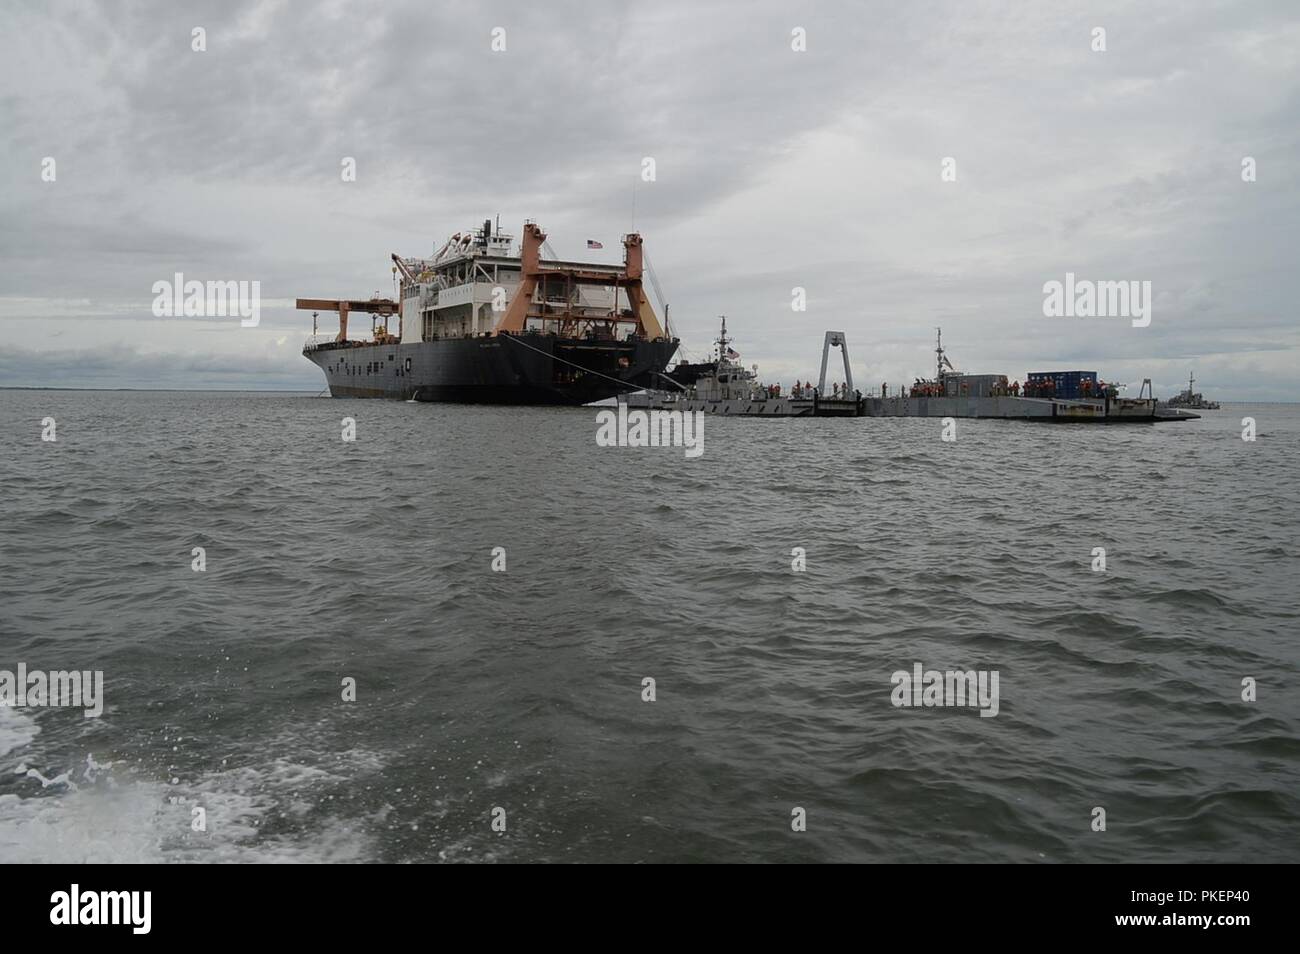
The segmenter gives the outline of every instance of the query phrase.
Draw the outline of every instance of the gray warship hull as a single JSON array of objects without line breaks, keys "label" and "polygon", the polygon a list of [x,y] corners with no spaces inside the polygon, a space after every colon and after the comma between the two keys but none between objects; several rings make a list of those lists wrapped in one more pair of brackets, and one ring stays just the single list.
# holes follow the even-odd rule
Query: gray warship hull
[{"label": "gray warship hull", "polygon": [[663,391],[646,391],[632,394],[618,400],[630,408],[703,413],[713,415],[762,418],[783,417],[855,417],[864,415],[862,401],[854,398],[795,398],[787,396],[745,396],[707,399]]}]

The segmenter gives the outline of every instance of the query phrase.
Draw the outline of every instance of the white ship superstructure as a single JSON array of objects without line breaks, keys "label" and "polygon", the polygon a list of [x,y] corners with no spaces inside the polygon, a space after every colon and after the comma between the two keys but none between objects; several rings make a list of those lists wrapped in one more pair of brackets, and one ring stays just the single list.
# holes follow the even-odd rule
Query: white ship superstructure
[{"label": "white ship superstructure", "polygon": [[[454,233],[429,259],[392,257],[402,279],[400,305],[402,344],[492,333],[520,287],[523,260],[513,235],[495,230],[488,219],[479,230]],[[623,266],[567,262],[551,258],[541,263],[543,269],[576,269],[608,275],[609,286],[545,283],[535,291],[534,303],[539,314],[530,315],[522,326],[524,331],[563,334],[566,326],[585,325],[584,331],[612,315],[631,311],[625,288],[621,294],[618,282]]]}]

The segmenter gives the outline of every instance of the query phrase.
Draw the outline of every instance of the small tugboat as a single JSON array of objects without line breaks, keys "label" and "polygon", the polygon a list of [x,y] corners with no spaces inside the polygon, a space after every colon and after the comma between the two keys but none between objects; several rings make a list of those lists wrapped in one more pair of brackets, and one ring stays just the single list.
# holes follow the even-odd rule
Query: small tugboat
[{"label": "small tugboat", "polygon": [[1189,383],[1188,388],[1167,402],[1169,407],[1178,408],[1187,408],[1216,410],[1222,408],[1219,402],[1206,400],[1201,393],[1194,391],[1194,373],[1189,373]]}]

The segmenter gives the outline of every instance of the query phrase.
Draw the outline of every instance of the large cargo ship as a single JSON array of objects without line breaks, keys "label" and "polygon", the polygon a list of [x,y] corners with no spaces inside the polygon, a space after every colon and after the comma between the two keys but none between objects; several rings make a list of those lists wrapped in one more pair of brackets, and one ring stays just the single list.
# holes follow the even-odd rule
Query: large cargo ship
[{"label": "large cargo ship", "polygon": [[[302,353],[322,369],[331,396],[508,404],[580,405],[657,384],[678,346],[654,311],[642,283],[646,265],[640,234],[625,235],[623,265],[571,262],[542,257],[547,237],[536,224],[526,222],[520,247],[487,220],[480,229],[455,234],[429,259],[391,257],[400,280],[398,299],[297,299],[298,309],[338,312],[340,328],[335,336],[313,333]],[[355,311],[372,315],[370,340],[348,338],[349,315]],[[399,323],[395,335],[389,328],[394,318]]]}]

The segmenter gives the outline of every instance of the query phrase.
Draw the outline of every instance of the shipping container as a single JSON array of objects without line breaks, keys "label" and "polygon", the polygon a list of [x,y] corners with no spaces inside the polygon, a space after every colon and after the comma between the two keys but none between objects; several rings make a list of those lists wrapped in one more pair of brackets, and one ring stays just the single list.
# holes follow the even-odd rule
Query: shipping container
[{"label": "shipping container", "polygon": [[947,397],[985,397],[1007,393],[1008,381],[1006,375],[996,374],[971,374],[954,372],[944,374],[944,390]]},{"label": "shipping container", "polygon": [[1086,397],[1097,397],[1099,393],[1097,371],[1071,371],[1031,372],[1028,376],[1028,383],[1035,389],[1045,388],[1051,381],[1050,392],[1051,396],[1066,399],[1076,399]]}]

